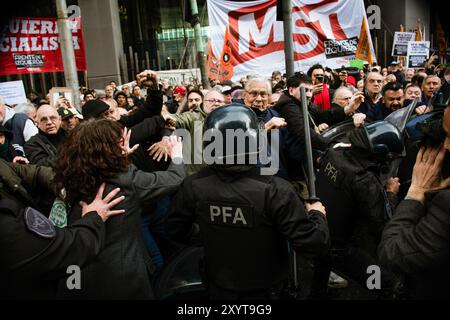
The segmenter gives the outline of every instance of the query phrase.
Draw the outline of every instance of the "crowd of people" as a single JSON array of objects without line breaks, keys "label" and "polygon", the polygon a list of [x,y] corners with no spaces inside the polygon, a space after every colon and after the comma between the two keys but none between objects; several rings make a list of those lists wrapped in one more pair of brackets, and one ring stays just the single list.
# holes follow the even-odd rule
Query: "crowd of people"
[{"label": "crowd of people", "polygon": [[[316,63],[306,73],[298,72],[288,77],[276,70],[269,79],[254,74],[241,78],[239,82],[210,80],[211,90],[194,83],[186,83],[173,87],[149,70],[140,73],[133,83],[119,86],[112,80],[103,90],[82,89],[80,111],[63,97],[50,106],[50,99],[31,91],[28,103],[9,107],[0,96],[0,251],[2,256],[0,283],[6,286],[0,295],[6,298],[131,299],[159,299],[155,290],[161,275],[177,253],[187,246],[203,246],[204,254],[199,269],[207,296],[212,299],[284,298],[291,284],[290,257],[295,253],[314,267],[310,298],[326,299],[330,287],[345,286],[350,279],[366,287],[368,266],[377,266],[382,270],[378,296],[385,298],[448,298],[450,281],[447,269],[450,265],[450,180],[449,176],[450,130],[450,67],[434,66],[431,60],[424,69],[405,69],[395,60],[386,68],[368,64],[361,70],[343,67],[336,71]],[[268,153],[278,159],[279,167],[275,175],[262,175],[259,170],[264,165],[249,163],[246,151],[244,164],[208,164],[204,159],[206,130],[280,133],[277,146]],[[409,107],[413,102],[415,107],[409,120],[431,121],[437,117],[437,124],[418,140],[385,119],[394,112]],[[67,268],[73,264],[81,268],[81,290],[66,288]],[[319,201],[311,199],[307,168],[308,156],[313,158]],[[326,138],[324,132],[350,124],[343,137]],[[310,131],[305,130],[301,90],[306,94]],[[185,129],[192,139],[177,138],[177,129]],[[308,138],[312,144],[312,155],[305,151]]]}]

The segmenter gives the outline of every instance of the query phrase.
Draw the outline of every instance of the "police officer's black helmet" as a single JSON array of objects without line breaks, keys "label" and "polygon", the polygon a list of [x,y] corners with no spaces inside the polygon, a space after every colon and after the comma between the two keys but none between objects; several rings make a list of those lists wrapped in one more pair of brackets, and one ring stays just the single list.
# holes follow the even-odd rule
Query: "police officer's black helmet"
[{"label": "police officer's black helmet", "polygon": [[404,146],[401,133],[395,126],[390,123],[386,121],[377,121],[364,126],[365,131],[367,135],[371,150],[375,154],[381,156],[386,156],[390,154],[394,154],[398,155],[402,153]]},{"label": "police officer's black helmet", "polygon": [[[247,159],[252,156],[256,156],[259,152],[259,146],[258,141],[260,129],[260,125],[256,114],[249,108],[244,105],[236,103],[233,103],[216,109],[209,114],[205,120],[204,127],[204,151],[213,141],[208,140],[211,135],[221,133],[223,140],[223,144],[222,153],[214,155],[214,159],[221,159],[225,162],[229,160],[235,164],[237,159]],[[226,146],[234,142],[234,148],[227,150]],[[237,138],[229,140],[231,134],[236,134]],[[242,132],[245,136],[245,140],[242,140]]]}]

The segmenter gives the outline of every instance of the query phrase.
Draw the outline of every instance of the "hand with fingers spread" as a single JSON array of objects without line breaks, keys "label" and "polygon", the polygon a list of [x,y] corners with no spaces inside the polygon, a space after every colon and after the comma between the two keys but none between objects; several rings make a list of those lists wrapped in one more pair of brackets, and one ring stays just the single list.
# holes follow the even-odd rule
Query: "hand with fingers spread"
[{"label": "hand with fingers spread", "polygon": [[159,142],[152,145],[147,151],[149,151],[149,155],[154,159],[152,160],[159,162],[163,157],[166,162],[169,156],[170,156],[169,149],[168,139],[163,139],[163,140]]},{"label": "hand with fingers spread", "polygon": [[103,200],[102,196],[105,189],[105,183],[102,183],[98,190],[95,198],[89,205],[82,201],[81,200],[80,205],[82,208],[82,216],[83,216],[90,212],[96,212],[102,218],[103,222],[106,222],[110,216],[119,215],[125,213],[125,210],[110,210],[115,206],[123,201],[126,198],[123,196],[113,199],[120,191],[119,188],[112,190]]},{"label": "hand with fingers spread", "polygon": [[123,151],[123,154],[128,155],[128,156],[135,152],[139,147],[139,144],[134,145],[130,150],[130,144],[131,130],[130,130],[125,127],[123,131],[123,135],[120,144],[121,142],[121,147]]},{"label": "hand with fingers spread", "polygon": [[168,138],[164,138],[167,139],[167,144],[169,149],[169,153],[172,160],[176,158],[183,158],[182,144],[182,140],[181,137],[178,137],[174,135],[173,135]]},{"label": "hand with fingers spread", "polygon": [[422,147],[418,153],[413,171],[411,185],[408,193],[408,197],[412,198],[424,203],[426,192],[435,191],[446,188],[446,187],[450,186],[450,178],[443,180],[441,175],[442,165],[447,151],[443,146],[438,147],[427,147],[429,148]]}]

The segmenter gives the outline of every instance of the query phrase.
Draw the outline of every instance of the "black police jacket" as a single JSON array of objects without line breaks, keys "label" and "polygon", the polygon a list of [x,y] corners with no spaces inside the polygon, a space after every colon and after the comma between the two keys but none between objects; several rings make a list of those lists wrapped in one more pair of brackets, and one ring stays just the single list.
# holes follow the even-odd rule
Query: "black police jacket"
[{"label": "black police jacket", "polygon": [[380,178],[380,167],[375,162],[360,157],[357,152],[353,152],[350,148],[330,148],[320,160],[320,169],[316,177],[317,193],[327,210],[327,217],[332,245],[337,246],[356,245],[363,248],[376,255],[376,245],[380,242],[381,233],[392,212],[392,208],[395,208],[395,196],[386,192]]},{"label": "black police jacket", "polygon": [[33,211],[27,211],[19,202],[9,199],[2,199],[0,203],[0,254],[1,258],[0,269],[0,299],[56,299],[57,286],[60,279],[65,284],[70,274],[67,273],[69,266],[77,266],[81,268],[93,260],[103,247],[105,232],[104,223],[96,212],[89,213],[70,227],[61,229],[55,228],[49,220]]},{"label": "black police jacket", "polygon": [[414,200],[404,200],[398,206],[392,219],[387,225],[383,233],[382,240],[378,249],[380,260],[383,264],[395,272],[405,275],[405,290],[408,297],[415,299],[450,299],[450,189],[446,189],[426,196],[425,206]]},{"label": "black police jacket", "polygon": [[288,241],[297,252],[307,255],[321,254],[327,247],[329,235],[325,217],[319,212],[313,211],[306,214],[303,204],[291,185],[281,178],[270,176],[261,176],[257,168],[237,166],[228,168],[204,168],[199,172],[185,179],[181,188],[173,200],[171,208],[168,213],[167,228],[169,235],[176,241],[189,244],[197,235],[200,241],[196,245],[205,245],[205,265],[207,280],[224,289],[239,292],[268,289],[286,279],[288,275]]}]

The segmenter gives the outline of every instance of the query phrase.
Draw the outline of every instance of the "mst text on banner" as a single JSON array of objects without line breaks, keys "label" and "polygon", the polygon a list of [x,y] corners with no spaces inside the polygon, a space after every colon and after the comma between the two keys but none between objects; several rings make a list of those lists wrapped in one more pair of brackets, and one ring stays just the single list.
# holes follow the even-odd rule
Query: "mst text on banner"
[{"label": "mst text on banner", "polygon": [[[58,33],[57,18],[14,18],[1,30],[0,39],[0,71],[0,75],[41,73],[44,72],[60,72],[64,71]],[[72,32],[73,44],[76,59],[77,71],[86,71],[86,63],[84,43],[81,24],[81,18],[73,18],[69,20]]]},{"label": "mst text on banner", "polygon": [[[243,76],[256,73],[267,77],[275,70],[285,71],[284,38],[283,21],[276,21],[276,0],[234,1],[216,0],[208,2],[208,12],[211,31],[210,48],[208,56],[208,69],[210,78],[223,80],[228,79],[238,80]],[[363,0],[292,0],[292,15],[295,69],[305,71],[316,62],[332,68],[348,67],[351,60],[355,59],[356,50],[363,52],[367,60],[375,61],[375,55],[369,31]],[[364,42],[364,47],[358,45],[361,37]]]}]

